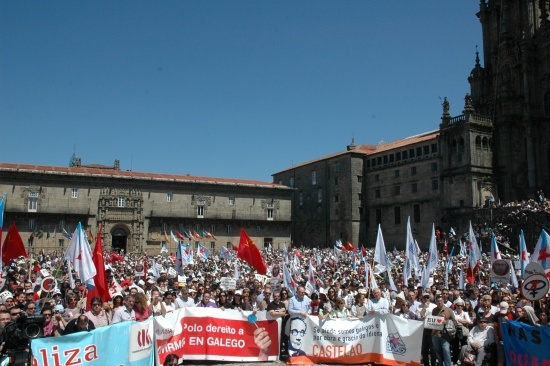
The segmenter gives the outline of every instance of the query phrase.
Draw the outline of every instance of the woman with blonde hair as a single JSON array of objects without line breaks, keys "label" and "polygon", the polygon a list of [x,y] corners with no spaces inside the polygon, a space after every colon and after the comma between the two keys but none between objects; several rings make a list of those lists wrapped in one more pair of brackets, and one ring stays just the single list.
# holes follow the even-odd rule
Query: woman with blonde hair
[{"label": "woman with blonde hair", "polygon": [[152,314],[151,310],[148,305],[148,300],[146,295],[142,293],[136,293],[138,294],[134,295],[135,301],[133,309],[135,313],[135,320],[139,322],[139,321],[143,321],[149,318]]}]

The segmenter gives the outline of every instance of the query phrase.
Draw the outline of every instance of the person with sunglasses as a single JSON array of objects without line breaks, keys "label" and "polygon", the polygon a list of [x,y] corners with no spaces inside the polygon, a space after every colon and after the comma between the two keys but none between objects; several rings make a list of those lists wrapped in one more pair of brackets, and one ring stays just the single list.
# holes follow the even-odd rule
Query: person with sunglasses
[{"label": "person with sunglasses", "polygon": [[25,304],[23,309],[25,312],[27,316],[34,316],[36,312],[36,305],[34,302],[30,301]]},{"label": "person with sunglasses", "polygon": [[111,313],[106,310],[103,305],[103,300],[99,297],[95,297],[91,299],[91,310],[83,314],[94,324],[95,328],[99,328],[105,326],[110,325],[112,317]]},{"label": "person with sunglasses", "polygon": [[41,331],[44,333],[44,337],[59,337],[63,332],[64,327],[65,329],[65,325],[63,322],[63,318],[59,316],[59,320],[54,317],[54,309],[48,306],[44,306],[40,312],[44,318],[44,325]]}]

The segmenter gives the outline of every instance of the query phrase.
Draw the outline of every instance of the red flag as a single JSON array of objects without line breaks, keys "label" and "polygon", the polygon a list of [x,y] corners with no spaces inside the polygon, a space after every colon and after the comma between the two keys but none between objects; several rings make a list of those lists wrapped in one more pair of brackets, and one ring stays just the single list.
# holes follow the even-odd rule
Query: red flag
[{"label": "red flag", "polygon": [[367,255],[367,252],[363,245],[361,245],[361,250],[364,257],[368,256]]},{"label": "red flag", "polygon": [[296,248],[295,250],[295,255],[300,258],[304,257],[303,256]]},{"label": "red flag", "polygon": [[231,242],[232,249],[237,252],[239,251],[239,248],[233,244]]},{"label": "red flag", "polygon": [[240,239],[238,248],[237,257],[247,262],[261,274],[265,275],[267,271],[267,267],[258,249],[254,243],[245,231],[244,229],[241,229]]},{"label": "red flag", "polygon": [[355,249],[353,245],[348,240],[347,245],[347,249],[350,251],[354,251]]},{"label": "red flag", "polygon": [[8,230],[2,249],[2,260],[4,264],[9,265],[11,264],[11,260],[17,258],[21,256],[28,257],[23,242],[14,222],[12,222]]},{"label": "red flag", "polygon": [[176,234],[177,238],[182,239],[180,240],[185,240],[187,239],[183,234],[178,231],[176,231]]},{"label": "red flag", "polygon": [[93,289],[89,289],[87,295],[87,299],[86,310],[91,310],[91,302],[92,298],[96,297],[100,297],[104,301],[109,301],[111,297],[109,290],[109,285],[105,269],[103,255],[102,239],[101,236],[102,227],[101,224],[96,237],[96,243],[92,255],[92,260],[95,266],[97,272],[94,278],[95,287]]}]

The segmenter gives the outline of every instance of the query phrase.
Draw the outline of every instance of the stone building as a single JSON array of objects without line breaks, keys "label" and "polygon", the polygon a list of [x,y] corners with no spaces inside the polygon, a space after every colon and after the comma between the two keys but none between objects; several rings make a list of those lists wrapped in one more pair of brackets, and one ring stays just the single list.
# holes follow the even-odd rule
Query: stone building
[{"label": "stone building", "polygon": [[447,231],[451,226],[463,230],[471,220],[487,214],[478,207],[487,207],[494,202],[532,198],[539,189],[550,193],[550,0],[481,0],[478,15],[483,35],[483,66],[477,52],[474,67],[468,78],[471,91],[466,95],[463,114],[451,118],[447,99],[443,104],[442,121],[438,130],[380,145],[350,145],[347,150],[274,173],[274,181],[296,188],[293,200],[293,237],[297,243],[331,246],[338,239],[372,247],[375,243],[377,224],[381,224],[388,249],[404,247],[407,216],[411,218],[411,225],[421,247],[427,248],[432,222]]},{"label": "stone building", "polygon": [[500,198],[506,202],[533,196],[538,189],[550,192],[550,0],[480,0],[480,10],[477,14],[481,24],[483,39],[483,66],[477,56],[474,67],[468,79],[470,83],[473,108],[479,113],[489,116],[494,123],[495,171]]},{"label": "stone building", "polygon": [[292,209],[293,221],[292,236],[296,245],[319,246],[331,246],[338,240],[356,245],[374,246],[379,223],[382,228],[387,248],[404,248],[406,224],[409,217],[415,237],[422,248],[427,248],[433,224],[440,225],[445,231],[451,225],[465,228],[475,209],[485,205],[497,194],[493,171],[492,134],[493,128],[490,118],[475,113],[471,104],[471,98],[467,94],[462,116],[450,117],[449,104],[445,99],[440,129],[388,143],[356,146],[353,140],[346,150],[292,167],[274,174],[274,182],[294,188]]},{"label": "stone building", "polygon": [[[158,253],[164,241],[170,253],[175,251],[176,244],[170,237],[170,233],[194,231],[208,235],[197,241],[208,248],[218,249],[222,246],[238,245],[240,229],[244,228],[260,249],[270,243],[276,248],[284,243],[290,243],[291,207],[291,188],[259,181],[122,171],[117,160],[112,167],[97,165],[82,166],[79,158],[73,158],[69,167],[42,166],[0,163],[0,192],[7,193],[4,222],[6,228],[14,220],[28,249],[35,252],[43,248],[49,251],[66,249],[69,241],[63,234],[63,230],[72,233],[78,222],[95,236],[99,226],[103,226],[103,243],[107,250],[114,249],[136,252]],[[166,241],[165,231],[170,240]]]}]

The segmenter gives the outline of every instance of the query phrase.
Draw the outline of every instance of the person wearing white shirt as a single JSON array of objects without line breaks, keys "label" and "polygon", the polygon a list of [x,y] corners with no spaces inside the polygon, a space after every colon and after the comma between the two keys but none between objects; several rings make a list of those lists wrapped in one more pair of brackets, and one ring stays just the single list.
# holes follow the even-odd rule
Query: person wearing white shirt
[{"label": "person wearing white shirt", "polygon": [[384,315],[389,313],[390,306],[388,300],[382,296],[382,291],[378,288],[373,290],[373,299],[369,299],[367,306],[367,313],[371,315],[376,314]]},{"label": "person wearing white shirt", "polygon": [[475,366],[481,366],[483,362],[486,353],[485,348],[486,347],[494,343],[495,343],[495,335],[493,327],[488,325],[487,319],[482,318],[478,320],[478,324],[472,328],[468,337],[468,344],[462,348],[461,359],[464,359],[464,352],[469,352],[476,351],[476,357]]},{"label": "person wearing white shirt", "polygon": [[112,320],[112,324],[114,324],[125,321],[133,321],[136,319],[135,314],[133,308],[135,301],[134,295],[126,295],[124,298],[123,305],[118,308],[115,313]]},{"label": "person wearing white shirt", "polygon": [[184,287],[181,291],[181,297],[177,297],[175,301],[175,305],[176,309],[179,309],[187,307],[196,307],[195,302],[193,298],[189,297],[189,289]]}]

